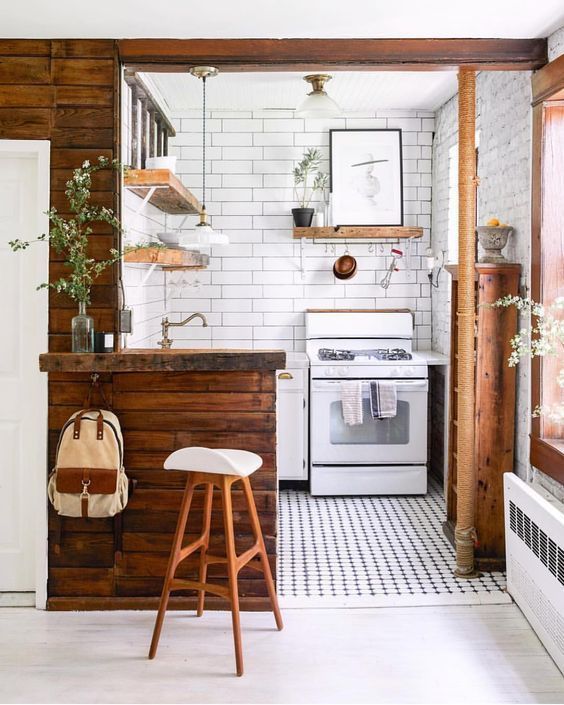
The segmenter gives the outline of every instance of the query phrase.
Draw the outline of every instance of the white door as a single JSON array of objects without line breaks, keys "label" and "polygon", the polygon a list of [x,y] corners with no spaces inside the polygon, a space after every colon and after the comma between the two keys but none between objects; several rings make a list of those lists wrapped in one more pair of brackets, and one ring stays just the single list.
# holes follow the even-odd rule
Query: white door
[{"label": "white door", "polygon": [[45,584],[46,520],[45,498],[47,438],[47,376],[39,372],[38,355],[47,350],[48,298],[45,290],[36,291],[37,285],[48,279],[48,246],[39,242],[25,251],[12,253],[7,242],[16,238],[31,239],[48,230],[48,222],[44,213],[48,207],[49,161],[49,142],[9,140],[0,140],[0,329],[1,333],[0,358],[0,593],[21,593],[37,591],[37,605],[43,607]]}]

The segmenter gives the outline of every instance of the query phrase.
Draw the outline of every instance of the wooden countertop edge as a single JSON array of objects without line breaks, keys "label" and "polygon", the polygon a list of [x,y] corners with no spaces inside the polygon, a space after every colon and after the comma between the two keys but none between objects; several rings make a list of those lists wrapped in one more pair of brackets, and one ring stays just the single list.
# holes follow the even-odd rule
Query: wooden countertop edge
[{"label": "wooden countertop edge", "polygon": [[246,371],[282,369],[286,367],[286,353],[281,350],[207,350],[193,349],[163,351],[151,349],[140,349],[115,353],[46,353],[39,355],[39,369],[44,372],[140,372],[219,371]]}]

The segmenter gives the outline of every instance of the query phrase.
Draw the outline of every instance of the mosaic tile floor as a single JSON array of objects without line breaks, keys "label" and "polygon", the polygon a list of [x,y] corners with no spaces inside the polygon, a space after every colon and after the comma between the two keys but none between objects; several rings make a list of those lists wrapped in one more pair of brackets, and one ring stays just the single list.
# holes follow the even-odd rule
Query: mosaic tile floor
[{"label": "mosaic tile floor", "polygon": [[507,602],[511,600],[505,592],[505,575],[499,572],[487,573],[475,580],[460,580],[453,577],[454,551],[442,532],[441,523],[445,515],[445,507],[441,487],[431,479],[427,496],[313,497],[306,491],[281,490],[280,497],[278,588],[280,596],[290,605],[293,598],[332,599],[346,598],[349,604],[357,598],[378,597],[378,604],[388,604],[396,598],[396,604],[470,604],[486,602]]}]

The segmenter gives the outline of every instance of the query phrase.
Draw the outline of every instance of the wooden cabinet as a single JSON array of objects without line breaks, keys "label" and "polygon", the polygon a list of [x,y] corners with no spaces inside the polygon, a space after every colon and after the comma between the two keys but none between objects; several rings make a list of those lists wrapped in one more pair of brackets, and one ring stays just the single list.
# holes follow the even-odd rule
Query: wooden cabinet
[{"label": "wooden cabinet", "polygon": [[[517,329],[517,314],[514,308],[500,309],[487,306],[501,297],[518,294],[520,264],[476,264],[476,323],[475,346],[476,377],[475,450],[476,489],[475,494],[475,523],[478,539],[475,555],[477,566],[483,569],[501,568],[505,560],[505,546],[503,504],[503,473],[513,471],[514,451],[516,370],[508,366],[507,361],[511,351],[510,341]],[[451,368],[447,497],[447,517],[445,532],[452,541],[456,519],[457,459],[458,329],[457,317],[458,299],[458,266],[446,267],[452,276],[451,319]]]},{"label": "wooden cabinet", "polygon": [[307,438],[308,420],[308,380],[307,369],[287,369],[277,371],[277,454],[278,480],[307,480],[308,475],[307,450],[308,442]]}]

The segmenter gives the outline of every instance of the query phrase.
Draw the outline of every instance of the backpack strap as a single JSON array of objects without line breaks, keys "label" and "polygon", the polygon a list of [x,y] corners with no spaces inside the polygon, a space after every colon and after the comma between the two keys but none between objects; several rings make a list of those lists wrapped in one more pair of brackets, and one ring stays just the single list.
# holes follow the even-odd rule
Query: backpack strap
[{"label": "backpack strap", "polygon": [[104,421],[104,417],[102,411],[98,409],[85,408],[78,413],[75,418],[73,424],[73,439],[77,441],[80,437],[80,432],[81,422],[84,415],[89,412],[98,412],[97,421],[97,440],[103,440],[104,427],[103,423]]},{"label": "backpack strap", "polygon": [[91,380],[87,395],[84,402],[84,407],[87,409],[91,407],[92,399],[94,390],[98,390],[100,394],[101,399],[103,403],[103,407],[109,410],[113,411],[113,407],[108,401],[104,392],[103,386],[100,382],[100,377],[99,373],[93,372],[91,375]]}]

